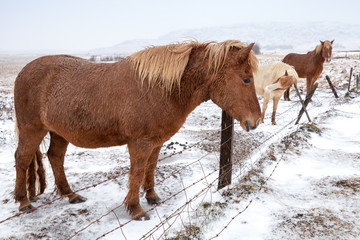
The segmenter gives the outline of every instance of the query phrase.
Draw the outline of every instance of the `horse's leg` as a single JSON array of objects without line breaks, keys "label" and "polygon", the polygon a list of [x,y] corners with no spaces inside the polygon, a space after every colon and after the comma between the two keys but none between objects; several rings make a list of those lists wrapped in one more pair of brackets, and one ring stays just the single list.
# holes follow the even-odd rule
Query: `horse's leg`
[{"label": "horse's leg", "polygon": [[286,101],[290,101],[290,86],[284,93],[284,100]]},{"label": "horse's leg", "polygon": [[306,80],[307,85],[306,90],[307,94],[305,95],[308,95],[311,90],[313,83],[313,78],[311,76],[307,76],[307,82]]},{"label": "horse's leg", "polygon": [[152,151],[152,152],[148,160],[145,175],[145,180],[143,185],[144,189],[146,192],[146,197],[147,201],[150,205],[154,205],[159,203],[161,199],[158,196],[154,189],[154,176],[156,167],[161,146],[156,148]]},{"label": "horse's leg", "polygon": [[261,123],[264,123],[265,112],[266,112],[267,107],[270,97],[270,93],[269,93],[265,91],[264,96],[262,110]]},{"label": "horse's leg", "polygon": [[[20,202],[19,211],[25,211],[33,208],[28,198],[27,193],[26,178],[27,174],[26,173],[33,159],[37,154],[37,152],[42,141],[47,132],[43,130],[31,127],[26,128],[22,128],[19,132],[19,140],[17,149],[15,153],[16,171],[16,182],[14,195],[15,201]],[[32,192],[35,189],[31,189]]]},{"label": "horse's leg", "polygon": [[144,181],[145,171],[146,166],[149,158],[152,152],[154,147],[148,142],[137,141],[133,141],[128,143],[128,147],[130,158],[131,163],[129,177],[129,190],[127,195],[125,199],[125,203],[126,207],[132,218],[136,220],[141,220],[143,217],[146,221],[150,219],[150,217],[140,205],[139,202],[139,192],[140,188]]},{"label": "horse's leg", "polygon": [[50,141],[50,146],[47,153],[54,175],[56,185],[61,195],[67,195],[70,203],[78,203],[83,202],[87,199],[73,192],[68,184],[64,170],[64,159],[67,148],[69,142],[60,136],[50,131],[51,140]]},{"label": "horse's leg", "polygon": [[275,96],[273,99],[273,105],[272,120],[272,124],[275,125],[276,125],[276,123],[275,118],[278,105],[279,101],[281,97],[281,94],[278,98],[278,96]]}]

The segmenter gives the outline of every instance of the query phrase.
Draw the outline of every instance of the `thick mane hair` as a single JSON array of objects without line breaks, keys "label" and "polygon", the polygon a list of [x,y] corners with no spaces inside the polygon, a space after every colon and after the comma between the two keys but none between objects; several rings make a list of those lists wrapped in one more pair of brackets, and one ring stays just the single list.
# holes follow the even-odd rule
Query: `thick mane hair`
[{"label": "thick mane hair", "polygon": [[322,44],[320,44],[316,46],[315,50],[315,54],[317,55],[321,53],[322,48]]},{"label": "thick mane hair", "polygon": [[[208,72],[218,73],[224,64],[228,53],[231,48],[235,47],[241,49],[247,47],[247,45],[237,40],[229,40],[218,43],[214,42],[207,42],[201,43],[197,41],[189,41],[161,46],[153,46],[132,54],[128,58],[133,64],[140,77],[142,84],[147,79],[151,88],[156,85],[161,86],[166,92],[170,93],[176,85],[179,88],[181,79],[186,67],[192,50],[196,48],[204,48],[205,50],[204,58],[208,56]],[[248,62],[253,72],[257,72],[258,61],[252,50],[249,55]]]},{"label": "thick mane hair", "polygon": [[327,39],[325,42],[324,40],[324,45],[320,44],[316,46],[315,50],[315,54],[317,55],[320,54],[323,47],[323,46],[325,47],[329,47],[333,44],[329,41]]}]

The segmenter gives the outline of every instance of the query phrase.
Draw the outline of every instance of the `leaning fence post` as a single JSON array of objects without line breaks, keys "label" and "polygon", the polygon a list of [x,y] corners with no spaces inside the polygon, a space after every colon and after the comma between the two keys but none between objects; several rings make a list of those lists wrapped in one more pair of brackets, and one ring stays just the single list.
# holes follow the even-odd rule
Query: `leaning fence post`
[{"label": "leaning fence post", "polygon": [[311,120],[306,109],[306,108],[312,97],[315,91],[318,86],[318,83],[315,83],[312,88],[310,92],[307,95],[305,100],[303,103],[300,94],[295,84],[294,83],[295,88],[297,91],[299,97],[302,104],[302,107],[299,113],[297,121],[296,120],[295,124],[298,124],[298,121],[299,122],[305,110],[305,112],[310,123],[311,121]]},{"label": "leaning fence post", "polygon": [[231,184],[232,170],[232,143],[234,124],[234,120],[227,112],[223,111],[222,110],[221,136],[220,159],[220,166],[218,186],[218,190],[230,184]]},{"label": "leaning fence post", "polygon": [[335,97],[335,98],[339,98],[335,89],[328,75],[326,75],[326,79]]},{"label": "leaning fence post", "polygon": [[[301,105],[302,103],[302,109],[300,110],[304,110],[306,113],[307,117],[310,123],[311,121],[311,120],[306,109],[306,106],[305,106],[300,94],[300,93],[295,83],[294,82],[294,87],[300,100]],[[297,121],[295,124],[296,124],[299,122]],[[299,121],[299,118],[298,119]]]},{"label": "leaning fence post", "polygon": [[351,68],[350,71],[349,83],[348,87],[348,91],[349,93],[350,89],[352,74],[353,68]]},{"label": "leaning fence post", "polygon": [[357,77],[357,83],[356,81],[357,91],[359,89],[359,85],[360,73],[359,73]]}]

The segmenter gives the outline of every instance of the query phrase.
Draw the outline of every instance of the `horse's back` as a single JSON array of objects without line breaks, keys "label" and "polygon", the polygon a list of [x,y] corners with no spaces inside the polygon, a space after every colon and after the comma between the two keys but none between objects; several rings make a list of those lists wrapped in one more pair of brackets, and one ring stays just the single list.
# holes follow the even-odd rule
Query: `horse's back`
[{"label": "horse's back", "polygon": [[298,78],[298,75],[295,69],[292,65],[282,62],[274,62],[269,64],[269,68],[272,69],[272,70],[274,74],[273,79],[276,80],[281,76],[283,76],[287,70],[288,74],[288,75],[295,76],[293,77]]},{"label": "horse's back", "polygon": [[[62,72],[66,72],[70,67],[73,68],[85,61],[87,61],[80,58],[75,57],[66,55],[54,55],[52,56],[45,56],[34,60],[26,65],[20,72],[15,80],[14,93],[15,109],[18,110],[23,107],[29,108],[29,105],[33,105],[33,107],[41,105],[42,102],[46,101],[47,96],[47,91],[52,84],[54,79],[59,78]],[[32,109],[33,111],[36,109]]]},{"label": "horse's back", "polygon": [[[20,72],[16,78],[15,83],[14,94],[18,96],[18,92],[22,90],[26,91],[30,91],[31,89],[45,84],[45,81],[50,79],[61,73],[62,71],[66,71],[70,68],[77,68],[75,67],[87,61],[77,57],[66,55],[53,55],[51,56],[44,56],[36,59],[27,64]],[[28,86],[28,88],[24,88],[24,84]]]},{"label": "horse's back", "polygon": [[[43,124],[50,112],[49,109],[51,109],[51,113],[58,112],[67,106],[73,101],[77,99],[79,95],[89,83],[87,75],[96,64],[81,58],[65,55],[53,55],[51,56],[45,56],[34,60],[25,66],[18,75],[15,81],[14,92],[14,101],[18,124],[28,123],[31,122],[38,125]],[[86,103],[82,99],[82,104]],[[94,84],[92,87],[96,87]]]},{"label": "horse's back", "polygon": [[310,52],[306,54],[301,54],[291,53],[285,56],[283,60],[281,61],[283,62],[290,65],[294,67],[300,78],[301,77],[306,77],[308,65],[311,58],[311,52]]},{"label": "horse's back", "polygon": [[259,66],[258,72],[255,76],[255,84],[261,86],[261,85],[265,86],[269,84],[274,83],[277,79],[285,74],[285,71],[288,71],[288,74],[293,76],[298,79],[298,75],[294,68],[290,65],[283,62],[276,61],[271,63]]}]

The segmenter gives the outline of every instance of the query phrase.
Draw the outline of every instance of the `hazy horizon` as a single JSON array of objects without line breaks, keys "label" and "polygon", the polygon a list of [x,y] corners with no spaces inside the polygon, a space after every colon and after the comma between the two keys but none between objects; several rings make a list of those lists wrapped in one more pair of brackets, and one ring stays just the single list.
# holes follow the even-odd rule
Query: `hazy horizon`
[{"label": "hazy horizon", "polygon": [[316,1],[306,0],[291,3],[281,0],[270,1],[256,0],[249,2],[243,2],[232,0],[225,0],[220,2],[213,0],[206,0],[192,1],[186,0],[179,2],[161,0],[147,1],[138,1],[134,2],[110,0],[105,1],[87,0],[69,1],[71,0],[56,1],[34,0],[36,1],[15,0],[0,3],[0,27],[1,31],[0,46],[0,52],[26,52],[57,51],[55,50],[78,52],[115,45],[125,41],[137,39],[153,39],[178,30],[203,28],[234,25],[246,23],[273,22],[336,22],[352,24],[360,24],[360,18],[358,17],[359,1],[349,0],[331,2],[322,0]]}]

